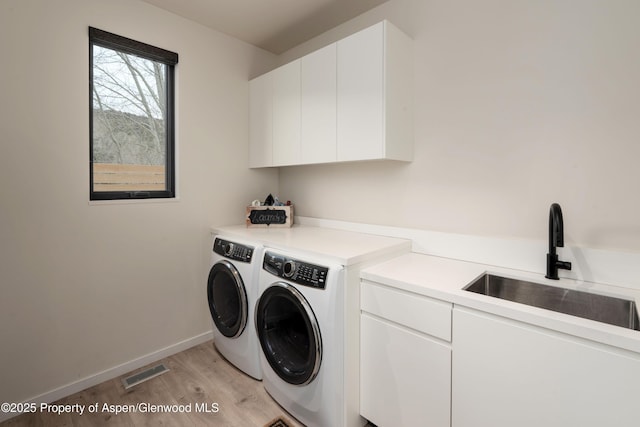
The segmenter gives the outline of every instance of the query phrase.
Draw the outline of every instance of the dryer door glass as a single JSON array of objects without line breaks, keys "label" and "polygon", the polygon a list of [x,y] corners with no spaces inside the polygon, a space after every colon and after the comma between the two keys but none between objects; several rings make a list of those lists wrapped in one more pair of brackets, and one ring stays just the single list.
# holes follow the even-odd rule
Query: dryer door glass
[{"label": "dryer door glass", "polygon": [[302,294],[290,284],[283,282],[273,284],[263,292],[256,309],[256,324],[259,340],[265,357],[269,364],[278,376],[288,383],[298,385],[305,385],[311,382],[318,374],[322,358],[322,343],[319,326],[310,306]]},{"label": "dryer door glass", "polygon": [[216,327],[225,337],[234,338],[240,336],[246,326],[248,310],[246,292],[242,279],[236,268],[229,261],[220,261],[212,267],[209,274],[207,290],[210,312]]}]

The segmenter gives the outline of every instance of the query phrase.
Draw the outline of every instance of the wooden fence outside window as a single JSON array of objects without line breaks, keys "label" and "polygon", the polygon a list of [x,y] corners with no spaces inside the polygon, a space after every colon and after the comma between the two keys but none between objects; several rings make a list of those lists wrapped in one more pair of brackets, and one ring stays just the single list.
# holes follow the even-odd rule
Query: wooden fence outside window
[{"label": "wooden fence outside window", "polygon": [[121,164],[93,163],[93,186],[95,192],[104,191],[161,191],[166,189],[165,174],[165,165],[141,165]]}]

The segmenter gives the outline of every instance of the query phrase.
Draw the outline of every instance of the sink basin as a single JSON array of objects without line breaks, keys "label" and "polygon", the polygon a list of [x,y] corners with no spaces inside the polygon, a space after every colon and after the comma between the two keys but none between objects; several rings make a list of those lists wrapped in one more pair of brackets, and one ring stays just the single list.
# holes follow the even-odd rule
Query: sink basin
[{"label": "sink basin", "polygon": [[635,330],[640,330],[640,326],[635,301],[551,286],[489,274],[485,274],[463,289],[467,291],[541,308]]}]

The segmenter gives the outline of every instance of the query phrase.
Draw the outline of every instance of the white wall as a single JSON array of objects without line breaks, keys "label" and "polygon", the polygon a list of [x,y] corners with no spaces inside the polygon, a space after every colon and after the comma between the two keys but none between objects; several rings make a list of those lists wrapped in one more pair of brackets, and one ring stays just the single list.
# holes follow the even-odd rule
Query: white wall
[{"label": "white wall", "polygon": [[304,216],[465,234],[546,240],[549,205],[559,201],[564,211],[566,243],[573,245],[640,253],[640,97],[640,50],[636,47],[640,36],[640,2],[629,0],[391,0],[377,8],[282,55],[279,61],[284,63],[385,18],[413,36],[415,60],[415,160],[411,163],[362,163],[282,168],[280,174],[280,196],[295,201],[297,214]]},{"label": "white wall", "polygon": [[[1,0],[0,5],[0,201],[0,402],[26,400],[212,330],[206,300],[210,224],[241,223],[246,203],[277,188],[277,170],[248,171],[248,77],[271,69],[274,59],[270,54],[141,2],[126,0]],[[89,158],[88,25],[178,52],[177,81],[177,131],[179,200],[173,202],[89,204]]]}]

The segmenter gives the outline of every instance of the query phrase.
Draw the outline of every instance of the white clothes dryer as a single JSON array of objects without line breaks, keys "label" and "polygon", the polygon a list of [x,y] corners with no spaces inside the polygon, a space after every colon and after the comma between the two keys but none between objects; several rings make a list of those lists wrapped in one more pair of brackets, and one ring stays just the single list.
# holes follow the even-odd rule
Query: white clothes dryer
[{"label": "white clothes dryer", "polygon": [[259,276],[259,299],[256,305],[255,317],[256,329],[261,349],[261,360],[264,388],[284,409],[308,427],[343,426],[344,398],[344,291],[344,266],[313,259],[302,260],[296,254],[265,248],[263,263]]},{"label": "white clothes dryer", "polygon": [[262,380],[262,372],[260,364],[259,345],[253,322],[253,315],[258,294],[258,275],[262,259],[262,246],[236,239],[232,241],[222,236],[214,236],[211,264],[207,285],[208,304],[214,325],[213,329],[214,345],[225,358],[239,369],[255,379]]}]

